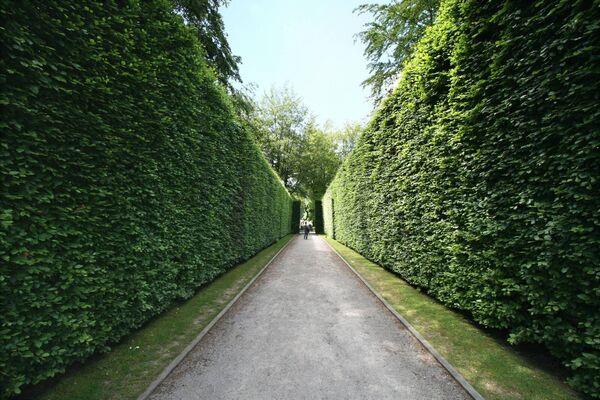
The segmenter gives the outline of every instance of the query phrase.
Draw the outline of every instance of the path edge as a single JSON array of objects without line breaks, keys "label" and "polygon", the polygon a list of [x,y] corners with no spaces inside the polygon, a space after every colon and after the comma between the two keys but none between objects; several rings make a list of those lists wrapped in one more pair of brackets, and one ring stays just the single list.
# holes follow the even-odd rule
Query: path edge
[{"label": "path edge", "polygon": [[442,366],[469,395],[475,400],[486,400],[458,371],[455,367],[446,360],[420,333],[401,315],[381,296],[376,292],[373,288],[344,258],[326,239],[319,237],[322,240],[328,245],[331,249],[371,292],[375,295],[378,299],[410,332]]},{"label": "path edge", "polygon": [[242,289],[206,326],[196,337],[161,373],[146,389],[143,393],[138,396],[137,400],[146,400],[154,391],[170,374],[183,360],[212,328],[227,312],[264,272],[287,246],[294,240],[296,235],[292,234],[293,236],[286,243],[267,263]]}]

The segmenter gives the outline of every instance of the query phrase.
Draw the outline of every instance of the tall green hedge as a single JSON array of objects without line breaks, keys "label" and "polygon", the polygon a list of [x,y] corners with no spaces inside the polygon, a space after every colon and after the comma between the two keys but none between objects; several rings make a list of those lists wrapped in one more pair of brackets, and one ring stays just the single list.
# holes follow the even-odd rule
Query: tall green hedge
[{"label": "tall green hedge", "polygon": [[299,200],[294,200],[292,203],[291,229],[292,234],[293,233],[299,233],[300,229],[300,224],[302,208],[302,202]]},{"label": "tall green hedge", "polygon": [[314,202],[313,200],[314,218],[314,223],[315,233],[318,234],[323,234],[324,232],[324,223],[323,214],[322,201],[320,200],[315,200]]},{"label": "tall green hedge", "polygon": [[600,397],[600,133],[600,72],[598,61],[600,50],[600,5],[593,1],[540,1],[532,2],[443,0],[439,18],[418,44],[414,55],[407,63],[395,90],[378,110],[362,138],[342,166],[324,198],[328,234],[403,277],[447,305],[470,313],[480,325],[509,330],[511,342],[541,342],[572,370],[571,385],[590,395]]},{"label": "tall green hedge", "polygon": [[336,239],[335,230],[335,226],[334,222],[335,218],[335,207],[334,200],[332,197],[332,191],[328,190],[324,195],[321,204],[322,208],[323,228],[325,234],[331,238]]},{"label": "tall green hedge", "polygon": [[0,198],[0,398],[16,393],[22,385],[37,383],[64,370],[69,364],[108,349],[109,345],[172,305],[176,300],[190,297],[198,287],[290,232],[291,198],[246,131],[236,122],[230,101],[207,66],[196,36],[172,10],[168,0],[136,1],[29,1],[3,0],[0,9],[3,21],[0,68],[2,112],[0,154],[1,191]]}]

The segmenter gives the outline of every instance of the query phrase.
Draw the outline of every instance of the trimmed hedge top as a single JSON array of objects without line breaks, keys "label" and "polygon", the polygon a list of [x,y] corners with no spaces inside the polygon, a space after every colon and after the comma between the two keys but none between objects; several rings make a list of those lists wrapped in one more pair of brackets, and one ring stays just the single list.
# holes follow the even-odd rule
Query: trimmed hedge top
[{"label": "trimmed hedge top", "polygon": [[102,350],[177,301],[191,296],[198,287],[290,232],[291,198],[244,128],[236,122],[230,102],[204,60],[204,54],[195,35],[172,10],[170,1],[48,1],[42,2],[3,1],[0,10],[3,22],[1,71],[3,116],[0,155],[2,190],[0,194],[0,325],[0,382],[2,398],[18,393],[20,387],[52,377],[74,362]]},{"label": "trimmed hedge top", "polygon": [[600,175],[599,97],[600,7],[592,1],[558,2],[553,1],[517,2],[443,0],[440,16],[421,41],[405,68],[395,91],[379,109],[358,144],[342,166],[324,198],[325,226],[328,234],[396,273],[450,307],[469,312],[480,325],[510,330],[510,342],[541,342],[572,370],[571,385],[590,395],[600,397],[600,204],[598,199]]}]

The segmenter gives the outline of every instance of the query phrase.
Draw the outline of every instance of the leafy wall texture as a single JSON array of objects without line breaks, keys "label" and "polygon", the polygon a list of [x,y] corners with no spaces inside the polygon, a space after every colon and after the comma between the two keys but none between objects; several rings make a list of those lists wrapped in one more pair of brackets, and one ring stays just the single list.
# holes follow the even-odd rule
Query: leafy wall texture
[{"label": "leafy wall texture", "polygon": [[466,311],[481,325],[509,330],[511,342],[541,342],[572,370],[571,385],[595,397],[600,396],[600,225],[599,178],[600,168],[599,101],[600,7],[593,1],[557,2],[471,1],[444,0],[437,21],[426,33],[406,66],[394,91],[379,108],[353,152],[348,156],[323,199],[326,233],[396,273],[450,307]]},{"label": "leafy wall texture", "polygon": [[1,9],[3,23],[1,70],[3,115],[0,160],[2,187],[0,195],[0,385],[3,397],[16,393],[22,385],[36,383],[63,371],[65,367],[94,353],[108,350],[108,346],[228,269],[291,231],[291,198],[243,126],[236,121],[230,101],[206,63],[196,36],[173,11],[170,1],[49,1],[41,2],[2,1]]}]

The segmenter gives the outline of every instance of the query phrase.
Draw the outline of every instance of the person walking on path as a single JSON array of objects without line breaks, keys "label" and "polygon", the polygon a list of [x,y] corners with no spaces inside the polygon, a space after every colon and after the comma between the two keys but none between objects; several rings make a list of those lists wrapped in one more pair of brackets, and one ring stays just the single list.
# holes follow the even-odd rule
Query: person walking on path
[{"label": "person walking on path", "polygon": [[308,224],[305,224],[304,227],[304,239],[307,239],[310,231],[310,228]]}]

